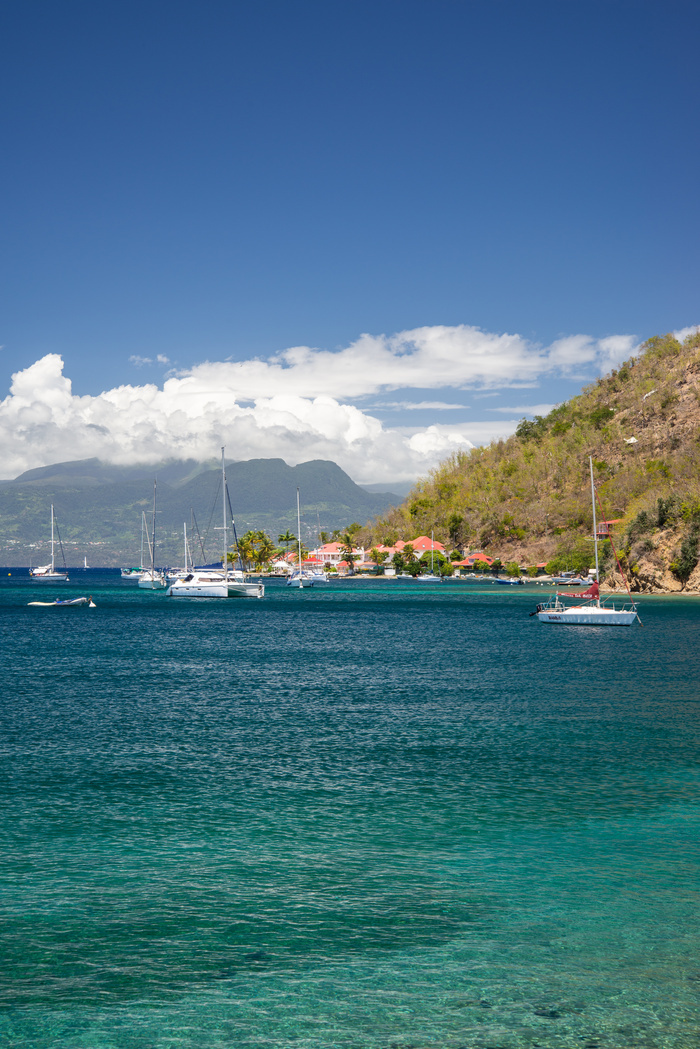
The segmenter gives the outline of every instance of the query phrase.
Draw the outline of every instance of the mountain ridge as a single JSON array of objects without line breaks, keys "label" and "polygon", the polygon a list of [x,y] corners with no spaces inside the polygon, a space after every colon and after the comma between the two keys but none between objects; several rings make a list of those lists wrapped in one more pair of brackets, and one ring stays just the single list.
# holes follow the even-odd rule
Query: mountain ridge
[{"label": "mountain ridge", "polygon": [[[49,534],[49,507],[53,502],[68,560],[78,564],[85,556],[106,566],[133,562],[139,553],[142,511],[150,518],[154,481],[157,477],[158,509],[158,561],[168,564],[182,559],[182,531],[193,507],[201,532],[209,531],[207,541],[213,552],[216,546],[217,507],[221,507],[220,462],[170,459],[161,463],[123,466],[87,459],[54,464],[29,470],[0,486],[0,557],[9,565],[45,559]],[[296,534],[296,487],[300,489],[302,505],[302,539],[315,544],[320,529],[331,531],[380,512],[399,501],[400,496],[368,492],[355,483],[337,464],[326,460],[314,460],[291,467],[281,458],[227,462],[227,477],[238,533],[261,527],[274,539],[289,528]]]}]

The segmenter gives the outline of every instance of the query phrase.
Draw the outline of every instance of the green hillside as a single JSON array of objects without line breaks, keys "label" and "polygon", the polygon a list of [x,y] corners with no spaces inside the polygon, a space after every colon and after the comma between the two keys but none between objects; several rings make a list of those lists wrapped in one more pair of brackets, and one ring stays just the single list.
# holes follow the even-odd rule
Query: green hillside
[{"label": "green hillside", "polygon": [[[40,562],[48,557],[50,530],[50,507],[53,503],[68,564],[81,564],[85,555],[93,565],[132,564],[140,557],[141,515],[145,510],[150,523],[154,477],[158,483],[158,562],[169,565],[182,559],[183,522],[189,522],[193,509],[210,558],[220,556],[221,478],[218,462],[172,461],[150,466],[117,466],[94,459],[53,465],[28,471],[14,480],[0,483],[0,559],[3,564],[19,565]],[[296,534],[296,487],[300,489],[302,512],[302,538],[307,544],[316,542],[319,530],[331,531],[385,510],[400,499],[389,493],[371,493],[358,486],[335,463],[317,460],[290,467],[281,459],[261,459],[227,464],[227,477],[238,533],[243,534],[249,529],[265,529],[274,540],[289,528]]]},{"label": "green hillside", "polygon": [[431,533],[451,547],[481,549],[506,561],[530,564],[544,561],[575,565],[593,556],[586,538],[593,531],[587,457],[593,456],[595,480],[606,519],[623,519],[615,528],[625,570],[638,589],[695,587],[694,560],[700,528],[700,334],[691,335],[681,344],[671,335],[653,337],[644,344],[640,355],[584,389],[582,393],[542,417],[522,421],[513,437],[454,455],[416,485],[401,506],[376,519],[361,533],[366,542],[392,542],[399,537]]}]

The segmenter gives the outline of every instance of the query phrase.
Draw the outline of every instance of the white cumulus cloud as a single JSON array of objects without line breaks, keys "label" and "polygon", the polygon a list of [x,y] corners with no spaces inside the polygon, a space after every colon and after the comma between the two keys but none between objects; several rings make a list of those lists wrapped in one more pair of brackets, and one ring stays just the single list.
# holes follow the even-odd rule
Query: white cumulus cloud
[{"label": "white cumulus cloud", "polygon": [[[635,351],[631,335],[595,340],[582,335],[559,340],[545,349],[516,335],[496,335],[466,326],[434,326],[387,336],[364,335],[347,347],[334,352],[297,346],[270,358],[203,363],[169,377],[161,384],[123,385],[95,395],[74,396],[60,356],[52,353],[14,375],[8,396],[0,404],[0,449],[5,477],[48,463],[95,456],[114,463],[152,462],[171,457],[203,459],[216,455],[222,443],[231,458],[280,457],[292,464],[315,458],[333,459],[359,482],[410,480],[428,471],[454,450],[512,433],[518,420],[406,429],[388,427],[354,402],[387,390],[472,389],[483,391],[536,385],[543,377],[604,370]],[[421,402],[420,407],[448,410],[448,402]],[[169,363],[165,355],[157,355],[157,364]]]}]

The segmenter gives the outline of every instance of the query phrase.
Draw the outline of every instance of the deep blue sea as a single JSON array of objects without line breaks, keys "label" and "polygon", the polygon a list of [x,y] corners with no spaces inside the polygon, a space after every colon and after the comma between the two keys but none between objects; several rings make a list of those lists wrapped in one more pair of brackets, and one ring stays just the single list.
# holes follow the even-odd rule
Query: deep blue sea
[{"label": "deep blue sea", "polygon": [[[232,1047],[323,1049],[573,1049],[696,1049],[700,1044],[700,600],[650,597],[639,605],[644,627],[596,628],[544,625],[528,615],[544,591],[454,583],[336,582],[299,592],[272,582],[263,600],[176,601],[105,573],[75,571],[69,584],[57,588],[4,569],[0,584],[1,683],[0,1046],[39,1049],[182,1049]],[[90,593],[97,608],[28,608],[27,601]]]}]

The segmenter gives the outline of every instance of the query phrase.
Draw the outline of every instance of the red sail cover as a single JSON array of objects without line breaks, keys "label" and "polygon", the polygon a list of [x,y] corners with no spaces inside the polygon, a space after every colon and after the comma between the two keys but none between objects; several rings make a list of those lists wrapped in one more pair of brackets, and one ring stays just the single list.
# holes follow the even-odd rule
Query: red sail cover
[{"label": "red sail cover", "polygon": [[599,596],[599,584],[595,580],[588,590],[581,592],[576,592],[568,594],[564,593],[560,596],[579,597],[593,599],[597,599]]}]

